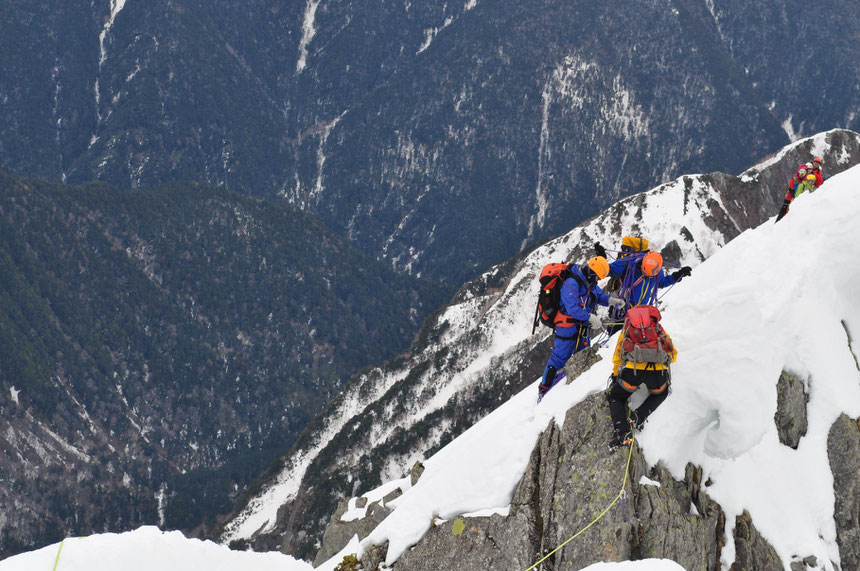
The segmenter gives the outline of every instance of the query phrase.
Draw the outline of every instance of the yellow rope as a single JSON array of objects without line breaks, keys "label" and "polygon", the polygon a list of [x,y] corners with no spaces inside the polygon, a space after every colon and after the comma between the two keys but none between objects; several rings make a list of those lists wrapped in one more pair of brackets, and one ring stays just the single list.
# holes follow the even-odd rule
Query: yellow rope
[{"label": "yellow rope", "polygon": [[56,571],[60,557],[64,544],[65,539],[63,539],[60,543],[58,551],[55,560],[53,568],[53,571]]},{"label": "yellow rope", "polygon": [[630,444],[627,462],[622,486],[620,491],[610,504],[590,523],[535,563],[524,571],[529,571],[535,568],[568,543],[586,531],[598,521],[616,504],[619,499],[623,497],[629,473],[629,469],[632,456],[633,446],[635,442],[635,434],[632,434],[632,439]]}]

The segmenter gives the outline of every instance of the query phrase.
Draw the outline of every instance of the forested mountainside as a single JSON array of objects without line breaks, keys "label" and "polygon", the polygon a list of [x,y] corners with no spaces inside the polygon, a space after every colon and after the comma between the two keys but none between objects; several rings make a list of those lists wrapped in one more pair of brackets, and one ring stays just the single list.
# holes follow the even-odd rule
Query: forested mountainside
[{"label": "forested mountainside", "polygon": [[37,3],[11,2],[0,9],[0,114],[0,167],[13,173],[79,183],[96,178],[121,187],[148,187],[174,180],[198,180],[258,196],[279,197],[315,213],[373,257],[384,258],[396,268],[457,285],[530,245],[562,232],[624,197],[690,172],[736,172],[794,138],[836,127],[860,128],[858,75],[860,10],[857,3],[831,0],[815,4],[814,15],[788,1],[660,0],[621,5],[561,0],[523,3],[516,0],[408,3],[329,1],[243,2],[180,0],[47,0]]},{"label": "forested mountainside", "polygon": [[222,189],[178,183],[147,191],[122,191],[103,183],[69,186],[0,174],[0,506],[0,556],[93,531],[120,531],[145,523],[203,531],[231,507],[237,493],[275,458],[288,450],[308,421],[353,372],[399,353],[409,345],[424,317],[442,301],[441,288],[422,280],[396,274],[388,265],[371,259],[308,215],[287,204],[275,204]]},{"label": "forested mountainside", "polygon": [[[860,133],[836,129],[789,145],[737,176],[721,173],[687,176],[618,202],[601,214],[561,236],[492,269],[462,287],[450,305],[430,317],[410,352],[352,378],[342,395],[311,422],[293,449],[249,491],[219,537],[222,541],[253,545],[256,550],[278,549],[308,560],[326,560],[344,545],[331,545],[317,555],[324,528],[341,500],[401,476],[408,467],[434,453],[541,375],[552,344],[551,332],[542,326],[532,335],[539,272],[544,263],[581,260],[592,254],[595,240],[610,249],[618,248],[622,235],[644,235],[669,263],[696,266],[734,237],[776,215],[785,193],[786,183],[800,163],[821,155],[831,175],[860,163]],[[340,539],[370,532],[366,523],[346,528]],[[570,379],[591,362],[570,362],[566,368]]]}]

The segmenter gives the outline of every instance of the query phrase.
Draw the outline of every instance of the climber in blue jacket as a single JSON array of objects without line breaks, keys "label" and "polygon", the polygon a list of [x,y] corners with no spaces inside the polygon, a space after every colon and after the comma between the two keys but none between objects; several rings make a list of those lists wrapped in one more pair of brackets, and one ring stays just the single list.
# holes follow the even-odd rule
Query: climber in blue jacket
[{"label": "climber in blue jacket", "polygon": [[565,365],[571,356],[590,345],[590,328],[602,329],[603,325],[600,319],[591,313],[597,304],[605,306],[612,304],[622,305],[622,301],[616,297],[611,298],[596,284],[599,280],[605,278],[610,270],[606,258],[597,256],[581,266],[571,265],[570,270],[572,275],[565,280],[561,289],[559,311],[554,320],[555,339],[551,355],[545,368],[543,377],[539,387],[539,397],[547,392],[553,385],[557,374]]},{"label": "climber in blue jacket", "polygon": [[627,309],[643,304],[650,305],[656,305],[657,292],[658,288],[665,288],[679,282],[685,277],[691,275],[691,270],[690,266],[685,266],[670,274],[666,274],[663,270],[663,259],[660,253],[654,251],[650,251],[642,255],[631,255],[620,258],[609,264],[609,275],[614,278],[618,278],[622,281],[617,294],[625,302],[623,306],[611,311],[612,323],[608,329],[609,336],[621,328]]}]

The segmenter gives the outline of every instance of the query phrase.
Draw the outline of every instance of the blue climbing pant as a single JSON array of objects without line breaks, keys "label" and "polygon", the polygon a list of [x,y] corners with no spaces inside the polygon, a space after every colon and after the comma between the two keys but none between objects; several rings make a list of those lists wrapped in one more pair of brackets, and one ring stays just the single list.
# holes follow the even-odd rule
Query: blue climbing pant
[{"label": "blue climbing pant", "polygon": [[571,356],[584,349],[590,345],[590,340],[588,334],[588,325],[583,326],[565,327],[556,327],[554,343],[551,355],[547,363],[547,367],[552,367],[558,370],[562,369]]}]

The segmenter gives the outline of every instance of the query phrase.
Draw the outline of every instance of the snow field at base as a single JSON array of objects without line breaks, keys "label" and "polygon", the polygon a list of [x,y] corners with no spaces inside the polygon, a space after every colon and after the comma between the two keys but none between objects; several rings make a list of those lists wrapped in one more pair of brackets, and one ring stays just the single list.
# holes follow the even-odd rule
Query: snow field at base
[{"label": "snow field at base", "polygon": [[79,538],[68,538],[61,542],[44,548],[12,557],[0,562],[0,571],[33,571],[37,570],[76,571],[182,571],[195,570],[218,571],[310,571],[314,568],[307,563],[277,552],[263,553],[232,551],[228,547],[211,542],[187,538],[179,531],[165,532],[153,526],[144,526],[134,531],[118,534],[101,534]]},{"label": "snow field at base", "polygon": [[[728,542],[721,554],[725,569],[734,561],[733,529],[735,517],[748,510],[756,527],[786,564],[796,558],[814,555],[825,570],[839,560],[833,516],[834,496],[826,446],[828,430],[841,413],[860,417],[860,376],[845,329],[860,339],[860,241],[856,237],[856,220],[860,219],[860,166],[833,177],[814,193],[796,198],[789,213],[778,225],[771,219],[758,228],[745,232],[713,255],[663,298],[663,322],[680,351],[673,369],[673,393],[649,421],[638,440],[649,466],[661,462],[680,480],[688,461],[702,467],[707,492],[726,512]],[[452,519],[467,512],[507,509],[536,441],[551,420],[562,424],[567,409],[606,386],[614,340],[599,350],[602,360],[571,383],[558,385],[536,406],[537,380],[426,461],[424,473],[417,484],[386,505],[395,509],[364,541],[351,544],[343,553],[358,552],[389,540],[388,564],[420,540],[435,519]],[[774,420],[777,398],[776,385],[783,368],[804,380],[808,394],[808,430],[796,450],[780,444]],[[855,342],[853,353],[860,355],[860,346]]]}]

